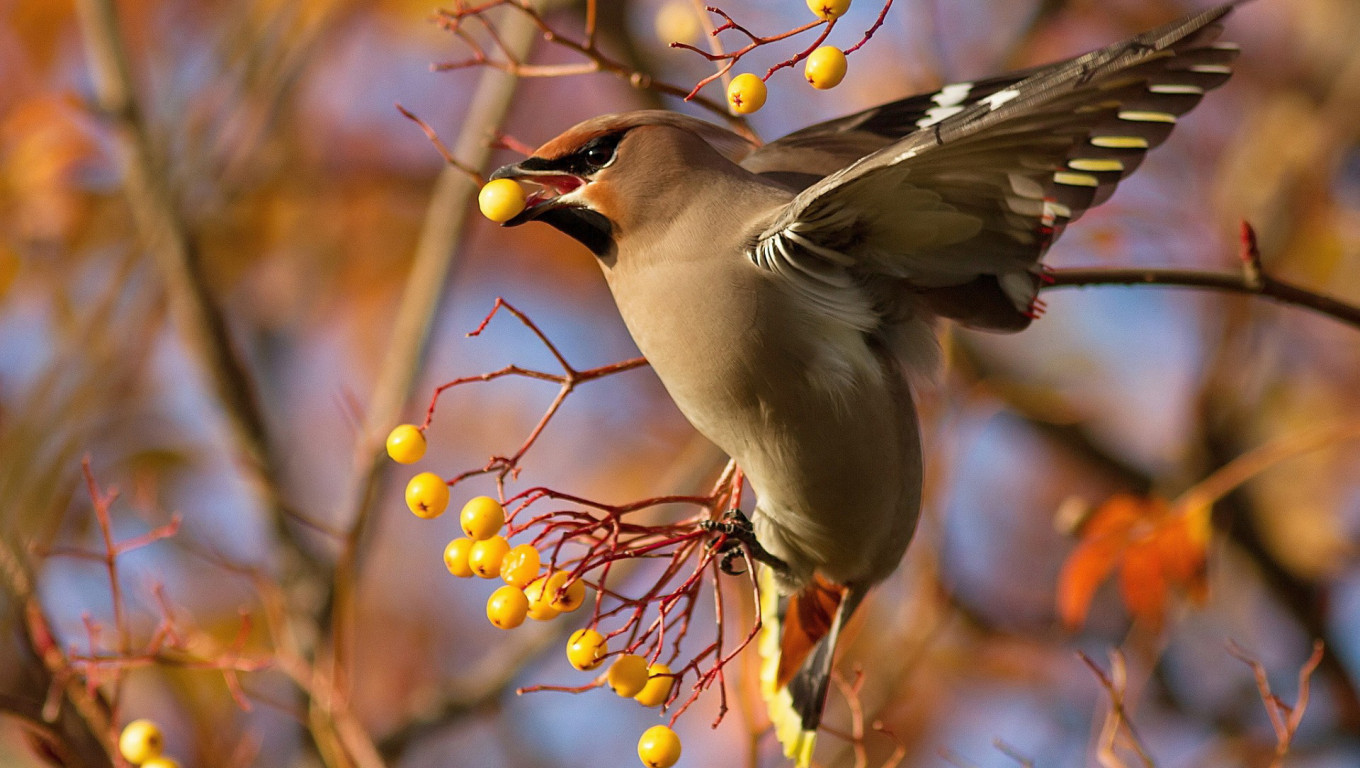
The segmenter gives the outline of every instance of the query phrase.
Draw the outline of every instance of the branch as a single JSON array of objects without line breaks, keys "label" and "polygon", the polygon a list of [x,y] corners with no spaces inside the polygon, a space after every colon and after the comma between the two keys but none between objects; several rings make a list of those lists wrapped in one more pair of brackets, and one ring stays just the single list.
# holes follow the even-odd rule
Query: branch
[{"label": "branch", "polygon": [[161,275],[168,292],[172,314],[186,346],[205,373],[225,413],[233,439],[257,494],[270,511],[280,538],[295,555],[291,570],[300,566],[315,577],[320,566],[286,522],[289,517],[311,524],[284,504],[254,383],[236,352],[224,318],[208,288],[200,262],[200,254],[178,210],[168,183],[165,159],[157,154],[135,95],[130,63],[118,30],[117,12],[112,0],[78,0],[77,5],[99,107],[113,120],[114,138],[129,203],[136,226]]},{"label": "branch", "polygon": [[412,745],[441,732],[451,724],[467,716],[492,707],[513,689],[525,666],[551,649],[560,648],[574,627],[565,622],[543,630],[526,642],[503,644],[487,658],[479,659],[476,668],[480,674],[471,682],[446,686],[432,701],[404,719],[398,727],[378,740],[376,747],[383,758],[395,765]]},{"label": "branch", "polygon": [[[439,176],[428,207],[410,271],[400,299],[386,354],[354,449],[353,470],[341,519],[352,521],[324,603],[327,607],[320,621],[322,633],[330,631],[336,680],[344,684],[343,666],[349,662],[344,633],[363,562],[382,476],[389,465],[384,447],[386,434],[398,421],[414,389],[444,297],[446,283],[479,185],[464,171],[486,167],[492,152],[485,138],[497,133],[510,108],[518,79],[499,71],[486,71],[478,83],[453,152],[448,157],[468,158],[462,166],[450,164]],[[508,17],[498,38],[518,55],[527,55],[537,34],[537,26],[519,16]]]},{"label": "branch", "polygon": [[[62,703],[67,700],[78,715],[76,719],[100,750],[98,755],[82,755],[94,765],[109,765],[116,750],[116,742],[111,726],[111,713],[108,700],[98,691],[90,691],[69,663],[58,642],[45,612],[35,592],[34,576],[29,563],[12,545],[12,539],[0,535],[0,576],[5,590],[22,613],[22,641],[29,652],[38,659],[47,687],[47,701],[39,714],[44,723],[60,725],[59,719],[67,709]],[[9,708],[0,704],[0,711]]]},{"label": "branch", "polygon": [[585,370],[574,368],[535,322],[499,296],[490,311],[476,329],[467,334],[468,338],[479,336],[502,308],[517,319],[537,337],[562,369],[562,374],[557,374],[525,368],[512,364],[490,372],[462,377],[438,386],[434,391],[421,430],[427,430],[432,423],[440,397],[451,388],[477,382],[487,382],[508,376],[517,376],[556,383],[560,385],[558,393],[520,447],[510,456],[494,456],[482,467],[466,471],[447,482],[451,487],[473,476],[496,473],[499,486],[508,477],[517,476],[520,470],[520,461],[533,446],[566,399],[578,385],[647,365],[646,359],[639,357]]},{"label": "branch", "polygon": [[1125,702],[1127,679],[1125,659],[1121,651],[1114,649],[1110,650],[1111,671],[1108,675],[1085,653],[1079,651],[1077,655],[1092,672],[1105,690],[1110,702],[1110,708],[1103,723],[1098,748],[1098,759],[1103,768],[1123,768],[1124,763],[1115,751],[1118,738],[1121,734],[1127,734],[1127,741],[1145,768],[1154,768],[1155,764],[1151,757],[1145,744],[1136,731],[1128,713]]},{"label": "branch", "polygon": [[1308,706],[1310,694],[1310,678],[1322,661],[1325,647],[1321,640],[1315,640],[1311,655],[1301,668],[1298,677],[1298,698],[1294,705],[1289,705],[1272,692],[1264,665],[1246,652],[1234,642],[1229,641],[1228,648],[1229,653],[1249,666],[1252,670],[1261,700],[1264,704],[1276,738],[1276,749],[1270,767],[1279,768],[1288,752]]},{"label": "branch", "polygon": [[[548,23],[540,10],[527,0],[489,0],[481,5],[461,7],[440,12],[439,23],[460,38],[473,52],[467,59],[433,65],[439,71],[477,67],[489,67],[522,77],[557,77],[602,72],[616,75],[638,90],[648,90],[689,100],[722,117],[735,129],[748,137],[752,135],[744,119],[730,114],[724,103],[697,96],[687,89],[657,79],[646,73],[634,69],[607,55],[597,47],[593,26],[596,0],[587,0],[587,33],[582,41],[565,36]],[[585,62],[557,65],[529,65],[524,63],[525,56],[509,49],[485,20],[483,14],[497,7],[509,7],[532,23],[547,42],[573,51],[584,58]],[[477,19],[485,24],[498,58],[491,55],[462,25],[471,19]]]},{"label": "branch", "polygon": [[1047,273],[1045,289],[1102,285],[1154,285],[1172,287],[1201,288],[1270,298],[1285,304],[1310,309],[1360,329],[1360,307],[1273,277],[1262,269],[1254,231],[1244,221],[1242,239],[1242,253],[1243,269],[1241,273],[1219,273],[1191,270],[1159,269],[1123,269],[1081,268],[1054,270]]},{"label": "branch", "polygon": [[1172,505],[1182,511],[1208,508],[1253,478],[1280,463],[1313,451],[1350,441],[1360,439],[1360,422],[1355,420],[1290,433],[1238,456],[1180,495]]}]

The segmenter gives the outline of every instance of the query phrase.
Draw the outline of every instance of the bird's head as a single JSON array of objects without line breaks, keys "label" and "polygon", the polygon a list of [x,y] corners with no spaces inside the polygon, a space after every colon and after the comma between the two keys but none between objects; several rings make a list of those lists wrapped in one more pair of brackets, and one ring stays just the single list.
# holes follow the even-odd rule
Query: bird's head
[{"label": "bird's head", "polygon": [[538,148],[530,158],[495,170],[491,179],[508,178],[538,186],[527,198],[525,209],[502,225],[515,226],[534,220],[543,221],[582,243],[601,258],[613,252],[622,233],[638,229],[640,224],[658,215],[660,209],[677,204],[687,174],[704,165],[738,160],[753,148],[745,139],[716,125],[675,113],[659,110],[646,110],[598,117],[579,124]]}]

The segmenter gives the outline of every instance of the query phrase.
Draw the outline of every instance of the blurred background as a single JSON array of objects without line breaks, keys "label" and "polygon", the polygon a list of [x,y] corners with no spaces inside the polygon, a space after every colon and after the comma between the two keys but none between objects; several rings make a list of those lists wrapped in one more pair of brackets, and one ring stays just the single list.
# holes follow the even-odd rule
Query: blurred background
[{"label": "blurred background", "polygon": [[[516,155],[488,148],[500,132],[533,147],[594,114],[660,105],[705,116],[703,109],[636,89],[612,74],[521,81],[486,68],[432,73],[431,63],[466,59],[468,48],[434,22],[430,0],[143,0],[115,3],[138,110],[123,111],[98,48],[100,2],[0,0],[0,626],[0,765],[108,765],[109,730],[138,716],[157,719],[183,766],[634,766],[636,736],[659,715],[604,692],[513,694],[517,685],[586,682],[563,662],[555,623],[501,633],[481,619],[489,585],[450,578],[439,557],[457,522],[416,520],[400,499],[409,470],[375,458],[387,428],[421,418],[437,384],[512,363],[552,370],[552,358],[525,328],[503,317],[479,338],[465,338],[501,295],[527,312],[579,368],[637,355],[588,252],[544,225],[502,230],[474,215],[472,182],[452,170],[396,102],[428,121],[462,160],[489,170]],[[892,734],[867,736],[865,766],[1095,766],[1109,696],[1075,651],[1104,665],[1116,646],[1128,656],[1127,710],[1155,766],[1269,766],[1277,744],[1249,667],[1226,651],[1230,639],[1261,661],[1287,703],[1315,638],[1328,645],[1287,764],[1317,768],[1360,766],[1360,442],[1336,442],[1271,467],[1217,505],[1209,551],[1209,598],[1201,607],[1174,600],[1159,634],[1132,627],[1115,585],[1097,591],[1085,629],[1065,631],[1054,609],[1059,570],[1075,545],[1070,512],[1122,492],[1174,497],[1243,452],[1320,427],[1360,422],[1360,328],[1265,300],[1181,290],[1110,287],[1051,291],[1047,317],[1014,337],[944,330],[950,368],[922,397],[929,473],[924,524],[901,569],[863,609],[841,668],[864,668],[859,703]],[[1360,5],[1353,0],[1257,0],[1231,16],[1227,36],[1244,47],[1234,80],[1205,100],[1112,200],[1069,229],[1047,258],[1052,267],[1158,266],[1236,272],[1238,222],[1255,224],[1269,273],[1357,305],[1360,280]],[[763,138],[943,84],[1079,54],[1209,4],[1163,0],[898,0],[839,88],[814,93],[792,69],[771,78],[769,104],[749,122]],[[705,490],[720,466],[645,368],[590,384],[571,396],[508,490],[540,485],[609,502]],[[439,403],[423,468],[449,476],[515,450],[556,393],[551,383],[505,380],[455,389]],[[698,56],[666,47],[698,19],[689,0],[601,2],[598,44],[615,60],[687,89],[713,69]],[[748,674],[729,683],[729,713],[716,730],[717,696],[707,695],[678,722],[687,765],[782,766]],[[60,660],[97,651],[138,657],[169,615],[197,658],[271,660],[268,669],[240,674],[244,711],[220,672],[148,658],[93,697]],[[114,538],[135,538],[182,516],[178,534],[117,558],[127,641],[119,639],[106,566],[59,551],[104,549],[80,468],[85,457],[99,486],[122,491],[111,511]],[[804,3],[733,0],[722,7],[754,31],[781,32],[808,19]],[[883,6],[859,0],[828,42],[854,44]],[[520,29],[535,64],[581,61]],[[558,2],[549,23],[579,38],[584,6]],[[857,765],[847,743],[823,735],[819,763]],[[780,47],[738,67],[759,72],[797,49]],[[848,731],[846,700],[833,691],[828,722]],[[45,616],[52,643],[33,631],[35,611]],[[195,289],[218,311],[194,315]],[[454,501],[495,487],[475,480]]]}]

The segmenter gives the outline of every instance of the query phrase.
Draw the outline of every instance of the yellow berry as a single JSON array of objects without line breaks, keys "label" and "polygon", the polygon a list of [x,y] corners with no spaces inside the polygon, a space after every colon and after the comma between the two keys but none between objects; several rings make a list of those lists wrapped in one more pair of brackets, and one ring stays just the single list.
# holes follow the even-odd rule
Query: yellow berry
[{"label": "yellow berry", "polygon": [[508,630],[520,626],[526,617],[529,605],[528,599],[520,588],[508,584],[495,590],[488,600],[486,609],[488,618],[492,624],[499,628]]},{"label": "yellow berry", "polygon": [[474,573],[482,578],[489,579],[499,577],[503,561],[509,550],[508,542],[502,536],[494,536],[488,539],[473,542],[470,547],[468,557],[469,567]]},{"label": "yellow berry", "polygon": [[640,656],[632,654],[625,654],[617,659],[610,667],[607,674],[607,682],[616,694],[624,698],[632,698],[642,691],[648,681],[648,665],[646,659]]},{"label": "yellow berry", "polygon": [[180,764],[172,758],[162,756],[158,756],[147,761],[141,764],[141,768],[180,768]]},{"label": "yellow berry", "polygon": [[847,12],[851,4],[851,0],[806,0],[809,9],[822,20],[830,21],[838,18]]},{"label": "yellow berry", "polygon": [[559,571],[552,574],[548,579],[545,590],[549,598],[551,606],[562,613],[575,611],[584,603],[586,595],[586,585],[579,579],[567,584],[572,575],[565,571]]},{"label": "yellow berry", "polygon": [[460,578],[468,578],[474,575],[469,563],[470,550],[474,542],[466,537],[459,537],[450,541],[444,551],[444,560],[447,568],[451,574]]},{"label": "yellow berry", "polygon": [[847,61],[843,51],[833,46],[821,46],[812,52],[806,60],[805,67],[805,78],[815,89],[829,89],[834,87],[842,81],[847,71]]},{"label": "yellow berry", "polygon": [[138,719],[127,724],[121,732],[118,743],[119,751],[128,762],[139,765],[159,756],[163,748],[163,735],[156,723],[147,719]]},{"label": "yellow berry", "polygon": [[538,577],[541,560],[539,552],[530,544],[521,544],[510,549],[501,564],[501,577],[509,584],[522,589],[526,587]]},{"label": "yellow berry", "polygon": [[424,455],[426,448],[426,440],[422,431],[417,426],[410,424],[402,424],[392,430],[386,440],[386,449],[388,454],[393,460],[403,464],[411,464],[420,460]]},{"label": "yellow berry", "polygon": [[593,629],[582,629],[574,632],[569,638],[566,650],[566,654],[569,661],[574,668],[584,671],[595,669],[602,663],[604,657],[607,653],[607,643],[604,637],[597,631]]},{"label": "yellow berry", "polygon": [[648,679],[642,690],[633,697],[637,701],[645,707],[656,707],[665,702],[676,679],[670,676],[671,670],[665,663],[653,663],[648,668]]},{"label": "yellow berry", "polygon": [[503,525],[505,520],[504,509],[498,501],[488,496],[478,496],[467,502],[460,513],[460,522],[465,535],[475,540],[486,540],[497,534]]},{"label": "yellow berry", "polygon": [[649,768],[669,768],[677,763],[681,754],[681,744],[678,735],[671,729],[664,725],[656,725],[646,730],[638,742],[638,754],[643,764]]},{"label": "yellow berry", "polygon": [[693,43],[698,39],[702,30],[694,6],[684,0],[670,0],[656,14],[654,29],[657,37],[664,45],[672,42]]},{"label": "yellow berry", "polygon": [[767,95],[767,89],[764,81],[756,75],[749,73],[745,73],[734,77],[728,88],[727,97],[729,105],[733,112],[740,114],[748,114],[756,112],[764,105]]},{"label": "yellow berry", "polygon": [[546,592],[547,578],[539,577],[530,583],[525,589],[526,596],[529,602],[528,617],[538,621],[549,621],[557,617],[561,613],[556,608],[552,607],[550,594]]},{"label": "yellow berry", "polygon": [[519,183],[512,179],[497,179],[489,182],[482,187],[478,196],[479,208],[486,218],[494,222],[504,222],[510,220],[523,211],[526,201],[524,190]]},{"label": "yellow berry", "polygon": [[411,511],[419,517],[428,519],[437,517],[443,513],[447,506],[449,498],[449,490],[444,480],[433,472],[424,472],[413,477],[408,484],[405,494],[406,502]]}]

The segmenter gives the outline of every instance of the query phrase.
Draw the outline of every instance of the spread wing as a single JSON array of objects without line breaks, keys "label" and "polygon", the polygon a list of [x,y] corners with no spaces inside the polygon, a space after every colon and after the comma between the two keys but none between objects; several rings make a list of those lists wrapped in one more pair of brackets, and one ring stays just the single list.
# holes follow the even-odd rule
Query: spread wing
[{"label": "spread wing", "polygon": [[[878,149],[806,186],[761,234],[748,254],[756,264],[786,276],[798,289],[828,308],[862,299],[865,284],[880,303],[885,295],[915,293],[936,313],[984,327],[1013,330],[1027,325],[1039,278],[1038,261],[1067,224],[1110,196],[1119,182],[1134,171],[1148,150],[1166,139],[1180,115],[1195,107],[1205,92],[1227,81],[1238,47],[1212,42],[1221,29],[1217,23],[1238,3],[1230,3],[1070,60],[977,84],[955,84],[938,92],[800,131],[752,155],[743,165],[758,173],[780,174],[775,157],[830,146],[828,165],[879,138]],[[884,138],[906,128],[897,140]]]},{"label": "spread wing", "polygon": [[816,124],[765,144],[749,154],[740,164],[747,170],[785,182],[790,186],[801,189],[920,129],[929,127],[963,110],[967,104],[978,101],[1014,85],[1036,70],[1024,70],[974,82],[948,84],[935,93],[915,96],[871,108],[858,113]]}]

